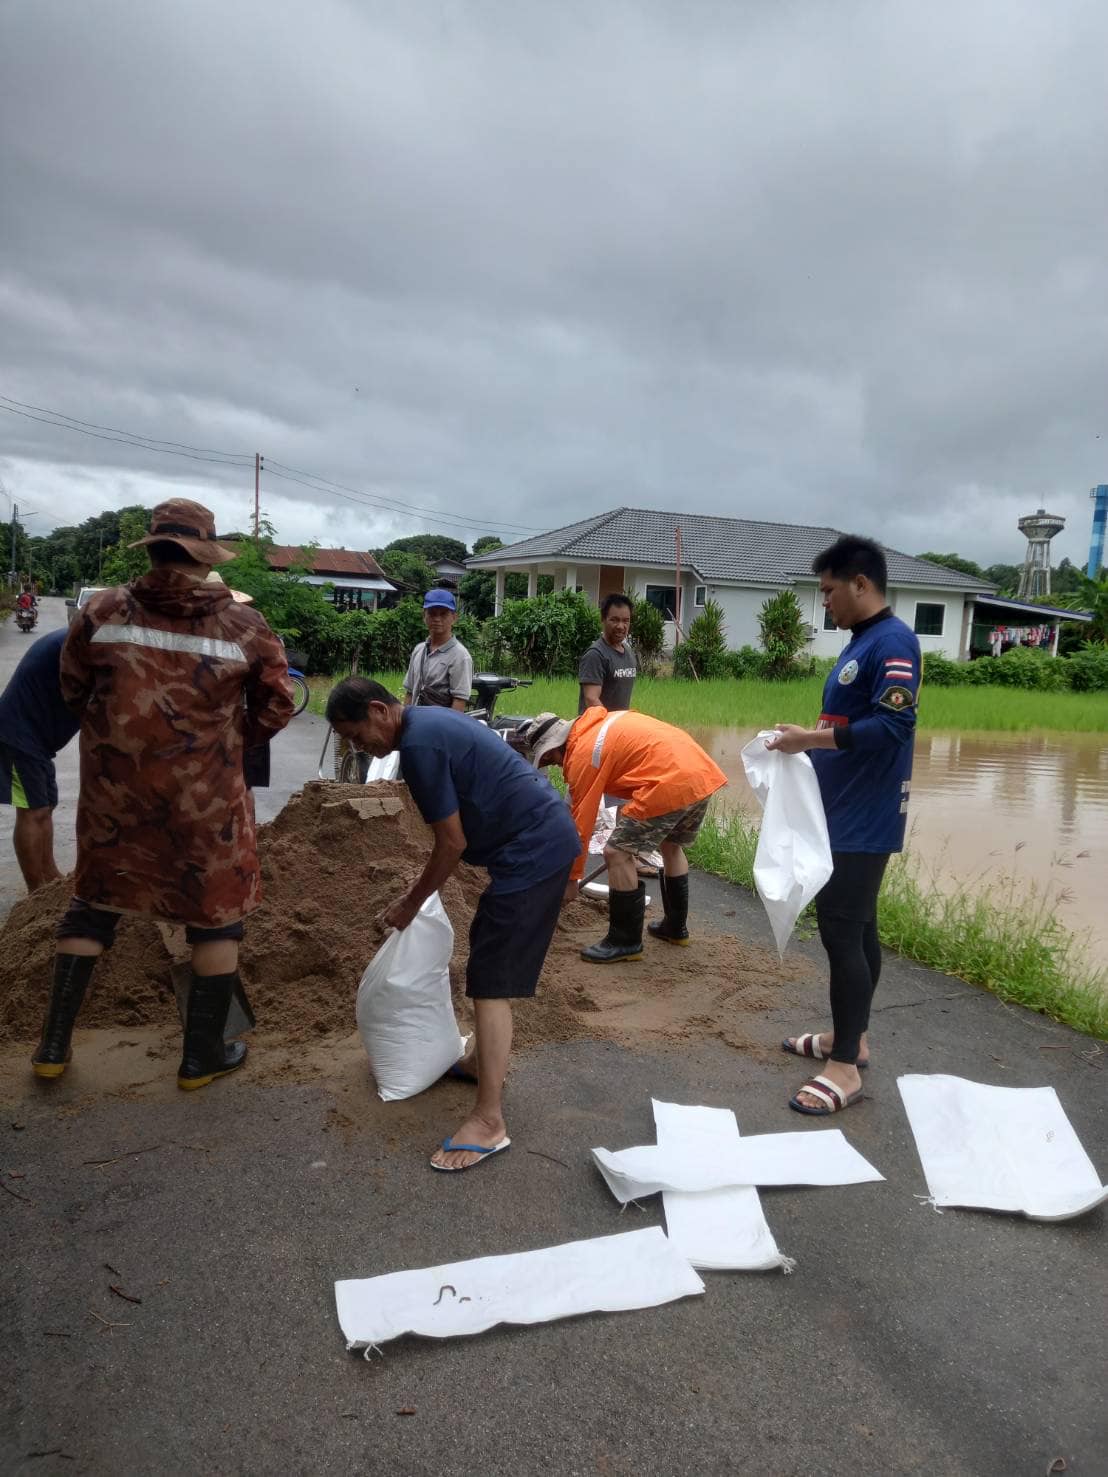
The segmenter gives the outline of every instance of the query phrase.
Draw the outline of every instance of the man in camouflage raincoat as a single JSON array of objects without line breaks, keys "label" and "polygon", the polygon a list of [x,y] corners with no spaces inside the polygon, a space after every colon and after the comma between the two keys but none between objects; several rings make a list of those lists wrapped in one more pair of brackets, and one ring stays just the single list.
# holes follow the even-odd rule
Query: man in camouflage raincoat
[{"label": "man in camouflage raincoat", "polygon": [[222,1033],[235,987],[243,918],[258,906],[261,893],[252,799],[243,776],[243,750],[272,738],[292,717],[293,699],[283,647],[258,611],[234,601],[226,585],[206,581],[211,568],[235,557],[215,541],[213,514],[195,502],[177,498],[155,508],[146,544],[152,567],[146,577],[93,597],[75,620],[61,654],[62,697],[81,720],[77,855],[73,900],[59,925],[52,991],[39,1047],[31,1060],[36,1076],[59,1077],[69,1059],[71,1032],[97,958],[111,944],[120,914],[131,913],[186,925],[193,970],[178,1085],[197,1088],[242,1064],[247,1050],[241,1041],[225,1046]]}]

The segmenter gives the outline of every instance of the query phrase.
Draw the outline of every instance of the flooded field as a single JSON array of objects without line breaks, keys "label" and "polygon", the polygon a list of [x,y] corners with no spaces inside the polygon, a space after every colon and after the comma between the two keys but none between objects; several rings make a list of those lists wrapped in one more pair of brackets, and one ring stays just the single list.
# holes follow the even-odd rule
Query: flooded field
[{"label": "flooded field", "polygon": [[[1108,872],[1108,739],[1098,734],[931,733],[919,736],[916,745],[908,848],[943,888],[967,886],[1017,898],[1033,887],[1051,899],[1061,920],[1076,932],[1090,932],[1100,954],[1108,951],[1108,908],[1105,901]],[[743,775],[740,750],[753,735],[751,729],[701,728],[691,732],[729,776],[731,800],[747,810],[758,810]]]}]

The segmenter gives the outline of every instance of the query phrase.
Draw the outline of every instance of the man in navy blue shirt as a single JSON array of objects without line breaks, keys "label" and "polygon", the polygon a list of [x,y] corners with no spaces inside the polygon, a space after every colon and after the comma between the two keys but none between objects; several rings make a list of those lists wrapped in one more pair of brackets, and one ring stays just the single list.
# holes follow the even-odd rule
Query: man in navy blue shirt
[{"label": "man in navy blue shirt", "polygon": [[399,750],[400,773],[434,838],[432,852],[419,878],[383,912],[384,925],[403,930],[412,922],[425,900],[442,887],[460,860],[486,869],[491,877],[471,923],[466,989],[475,1014],[475,1048],[460,1068],[476,1069],[477,1093],[473,1110],[430,1160],[434,1169],[451,1172],[466,1170],[510,1146],[502,1110],[502,1092],[512,1040],[512,999],[533,997],[580,845],[568,807],[546,779],[484,724],[446,708],[404,706],[378,682],[354,677],[337,684],[327,702],[327,718],[339,735],[377,758]]},{"label": "man in navy blue shirt", "polygon": [[826,1062],[822,1075],[812,1078],[789,1102],[801,1113],[823,1116],[845,1108],[862,1096],[859,1069],[868,1066],[869,1007],[880,975],[881,955],[877,925],[877,898],[890,854],[903,850],[922,662],[918,640],[910,628],[893,614],[886,601],[887,569],[883,549],[870,539],[846,535],[812,561],[824,603],[838,627],[853,632],[826,682],[818,727],[777,725],[778,737],[766,745],[790,753],[808,751],[816,771],[827,818],[834,871],[815,901],[819,931],[829,962],[832,1032],[787,1038],[782,1044],[785,1051]]},{"label": "man in navy blue shirt", "polygon": [[15,807],[14,850],[29,893],[60,876],[53,854],[53,810],[59,802],[54,757],[76,734],[80,724],[61,699],[59,674],[60,654],[68,631],[64,628],[40,637],[23,656],[0,698],[0,803]]}]

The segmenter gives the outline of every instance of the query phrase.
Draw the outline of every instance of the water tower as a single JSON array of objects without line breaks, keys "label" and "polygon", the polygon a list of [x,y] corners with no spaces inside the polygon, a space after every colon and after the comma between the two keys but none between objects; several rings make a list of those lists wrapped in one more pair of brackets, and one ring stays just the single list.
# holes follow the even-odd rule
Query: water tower
[{"label": "water tower", "polygon": [[1018,599],[1032,599],[1050,595],[1051,541],[1065,526],[1065,517],[1049,514],[1041,508],[1032,515],[1025,516],[1018,521],[1018,527],[1028,540],[1028,547],[1018,589]]}]

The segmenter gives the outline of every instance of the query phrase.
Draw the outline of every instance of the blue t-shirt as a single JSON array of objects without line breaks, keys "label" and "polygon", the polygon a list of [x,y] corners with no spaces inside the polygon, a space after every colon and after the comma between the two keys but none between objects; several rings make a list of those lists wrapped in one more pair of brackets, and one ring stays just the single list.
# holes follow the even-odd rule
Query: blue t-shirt
[{"label": "blue t-shirt", "polygon": [[0,699],[0,743],[41,759],[50,760],[69,743],[79,729],[80,721],[64,704],[60,691],[60,654],[68,632],[63,628],[40,637],[22,657]]},{"label": "blue t-shirt", "polygon": [[812,750],[809,755],[817,774],[827,819],[832,851],[884,854],[903,849],[909,798],[921,662],[918,639],[906,624],[886,610],[858,625],[826,681],[819,726],[836,728],[836,750]]},{"label": "blue t-shirt", "polygon": [[401,773],[424,820],[431,825],[458,812],[467,844],[462,860],[489,870],[492,892],[522,891],[568,866],[580,853],[580,842],[568,808],[552,785],[488,727],[463,714],[445,708],[405,708],[398,746]]}]

